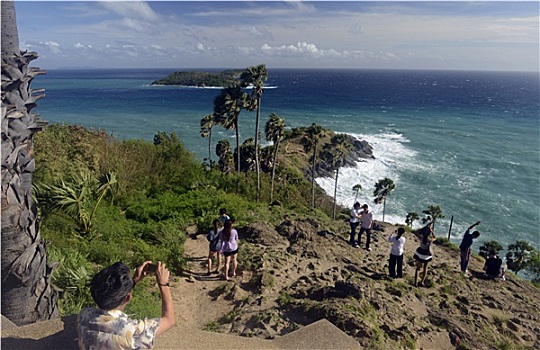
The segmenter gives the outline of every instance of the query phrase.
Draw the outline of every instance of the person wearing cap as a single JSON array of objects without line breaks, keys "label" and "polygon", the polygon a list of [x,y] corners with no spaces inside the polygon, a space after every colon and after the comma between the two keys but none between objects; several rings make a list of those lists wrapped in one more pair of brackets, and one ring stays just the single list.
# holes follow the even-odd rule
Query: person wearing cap
[{"label": "person wearing cap", "polygon": [[471,233],[470,232],[473,228],[481,223],[480,220],[469,227],[466,231],[464,235],[461,243],[459,247],[460,249],[460,265],[461,271],[464,276],[468,276],[468,272],[467,270],[471,255],[471,248],[474,239],[478,238],[480,234],[478,230]]},{"label": "person wearing cap", "polygon": [[374,222],[372,212],[370,212],[367,204],[362,205],[363,210],[360,214],[361,223],[361,227],[359,233],[359,245],[361,245],[362,234],[365,232],[366,234],[366,244],[365,248],[367,251],[371,251],[370,245],[371,239],[371,231]]},{"label": "person wearing cap", "polygon": [[121,262],[116,263],[103,269],[94,276],[90,288],[91,294],[98,307],[89,307],[82,310],[78,317],[77,324],[79,349],[148,349],[154,346],[155,337],[170,329],[175,324],[175,317],[172,297],[168,281],[170,273],[163,263],[158,261],[155,272],[156,282],[162,296],[162,318],[144,319],[140,320],[131,318],[123,311],[132,298],[132,288],[150,272],[148,268],[152,262],[146,261],[136,269],[132,278],[130,268]]}]

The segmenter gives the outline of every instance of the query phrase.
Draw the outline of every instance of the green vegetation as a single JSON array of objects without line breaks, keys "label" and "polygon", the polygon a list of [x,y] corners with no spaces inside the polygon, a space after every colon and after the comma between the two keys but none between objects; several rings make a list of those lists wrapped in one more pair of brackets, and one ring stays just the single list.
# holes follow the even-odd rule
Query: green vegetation
[{"label": "green vegetation", "polygon": [[163,79],[152,82],[152,85],[174,85],[198,87],[225,87],[234,85],[242,72],[241,70],[226,70],[224,71],[215,73],[195,71],[175,72]]},{"label": "green vegetation", "polygon": [[[281,162],[275,166],[265,166],[266,159],[276,159],[274,152],[261,152],[261,204],[254,201],[257,178],[247,168],[241,173],[223,173],[220,165],[211,163],[204,166],[185,148],[175,134],[157,133],[152,142],[137,140],[120,140],[102,131],[87,129],[80,126],[52,125],[35,137],[36,170],[35,175],[35,194],[42,219],[40,231],[48,243],[52,261],[60,262],[53,275],[53,280],[63,291],[60,306],[62,315],[76,313],[83,307],[94,305],[86,290],[92,275],[105,266],[121,260],[133,269],[144,260],[162,260],[177,274],[184,267],[183,246],[187,226],[197,225],[199,232],[206,232],[220,207],[231,208],[231,216],[235,218],[237,226],[241,227],[256,220],[279,222],[285,213],[293,211],[300,215],[310,215],[310,184],[298,168],[287,162]],[[255,272],[261,264],[259,253],[254,251],[238,261],[240,265]],[[156,310],[155,306],[134,302],[130,306],[138,315],[151,317]],[[325,218],[332,208],[328,205],[316,210],[318,217]],[[272,193],[270,173],[273,169],[278,180]],[[285,205],[268,207],[271,198]],[[263,282],[268,286],[272,286],[271,275]],[[149,295],[147,300],[160,300]],[[323,192],[317,192],[318,196],[324,197]],[[143,295],[144,283],[139,294]]]},{"label": "green vegetation", "polygon": [[290,304],[296,299],[289,294],[285,292],[281,292],[277,300],[278,304],[278,305],[283,306]]},{"label": "green vegetation", "polygon": [[503,246],[498,242],[493,240],[487,242],[483,244],[479,247],[479,255],[483,257],[486,260],[488,256],[490,251],[493,250],[498,254],[503,248]]}]

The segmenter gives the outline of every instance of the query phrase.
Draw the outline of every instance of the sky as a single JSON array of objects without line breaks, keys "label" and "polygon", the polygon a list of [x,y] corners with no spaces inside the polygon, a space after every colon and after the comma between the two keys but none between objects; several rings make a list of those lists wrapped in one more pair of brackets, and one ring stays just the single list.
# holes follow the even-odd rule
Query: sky
[{"label": "sky", "polygon": [[60,1],[15,1],[21,50],[37,51],[39,56],[34,65],[47,69],[73,67],[104,68],[243,68],[264,63],[269,68],[425,69],[513,71],[539,71],[539,1],[491,1],[326,1]]}]

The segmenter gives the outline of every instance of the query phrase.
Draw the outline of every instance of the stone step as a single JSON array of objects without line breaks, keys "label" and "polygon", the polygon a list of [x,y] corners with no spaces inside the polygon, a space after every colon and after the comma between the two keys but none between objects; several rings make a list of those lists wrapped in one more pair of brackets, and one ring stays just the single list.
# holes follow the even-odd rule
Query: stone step
[{"label": "stone step", "polygon": [[[327,349],[331,350],[360,349],[359,343],[325,319],[323,319],[283,336],[268,340],[257,338],[251,338],[193,329],[183,328],[180,323],[156,339],[155,349],[190,349],[194,350],[203,349],[285,349]],[[4,350],[14,350],[77,349],[76,314],[64,317],[20,327],[15,326],[6,319],[2,317],[1,347]]]}]

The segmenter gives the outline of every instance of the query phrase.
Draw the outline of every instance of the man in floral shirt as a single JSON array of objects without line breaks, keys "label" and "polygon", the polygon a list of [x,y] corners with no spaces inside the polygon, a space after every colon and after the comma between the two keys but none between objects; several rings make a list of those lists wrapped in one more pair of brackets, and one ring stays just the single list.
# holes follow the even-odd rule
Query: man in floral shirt
[{"label": "man in floral shirt", "polygon": [[175,318],[172,298],[168,281],[170,273],[160,261],[155,266],[156,281],[162,296],[162,318],[138,320],[130,318],[122,311],[132,298],[132,290],[135,284],[144,278],[150,271],[151,261],[146,261],[136,269],[133,279],[128,267],[119,261],[113,265],[102,270],[94,277],[90,288],[92,296],[99,308],[86,308],[81,311],[78,320],[78,338],[79,348],[85,350],[90,349],[94,350],[105,349],[142,349],[153,348],[155,337],[163,333],[174,325]]}]

